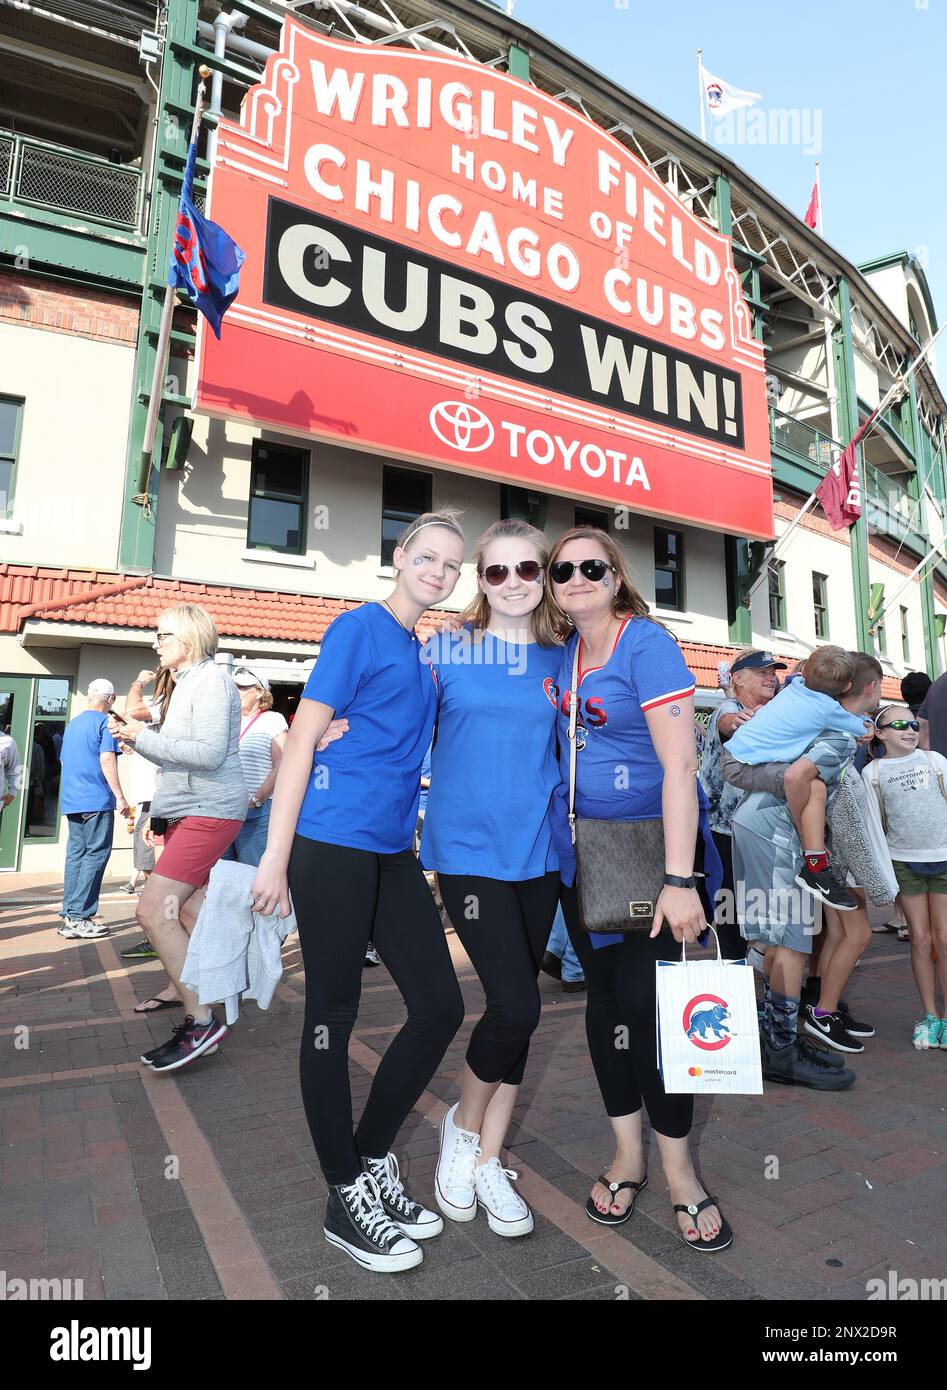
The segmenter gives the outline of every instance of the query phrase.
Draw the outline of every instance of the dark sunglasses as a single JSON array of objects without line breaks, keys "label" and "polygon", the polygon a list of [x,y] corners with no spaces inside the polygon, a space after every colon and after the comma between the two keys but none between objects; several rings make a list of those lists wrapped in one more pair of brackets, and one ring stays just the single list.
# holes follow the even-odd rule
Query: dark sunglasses
[{"label": "dark sunglasses", "polygon": [[600,559],[587,559],[577,565],[568,561],[558,561],[550,567],[550,574],[553,581],[558,584],[568,583],[577,567],[590,582],[600,582],[608,571],[615,571],[615,567]]},{"label": "dark sunglasses", "polygon": [[916,732],[920,732],[920,725],[917,720],[897,719],[883,725],[876,725],[876,730],[892,729],[898,731],[904,731],[909,730]]},{"label": "dark sunglasses", "polygon": [[[530,560],[517,563],[515,567],[515,573],[521,579],[527,582],[537,581],[542,573],[542,567],[538,562]],[[495,564],[489,566],[481,573],[489,585],[496,587],[504,583],[509,575],[510,567],[503,564]]]}]

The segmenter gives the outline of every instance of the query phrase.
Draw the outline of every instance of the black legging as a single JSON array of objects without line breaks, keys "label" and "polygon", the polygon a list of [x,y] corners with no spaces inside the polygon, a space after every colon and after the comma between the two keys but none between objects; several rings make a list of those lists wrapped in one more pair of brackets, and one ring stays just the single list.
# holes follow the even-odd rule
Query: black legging
[{"label": "black legging", "polygon": [[[440,917],[413,851],[382,855],[295,836],[288,872],[306,975],[306,1009],[300,1056],[300,1077],[304,1107],[321,1168],[328,1184],[352,1183],[363,1167],[360,1157],[381,1157],[389,1151],[401,1126],[432,1077],[463,1018],[463,1000],[452,965]],[[365,951],[370,939],[375,943],[407,1006],[408,1018],[379,1063],[357,1131],[354,1137],[347,1048],[358,1010]]]},{"label": "black legging", "polygon": [[713,831],[713,839],[721,859],[723,873],[721,887],[726,896],[720,905],[720,910],[716,915],[721,919],[715,923],[722,956],[727,960],[745,959],[747,950],[747,942],[741,935],[737,916],[732,854],[732,835]]},{"label": "black legging", "polygon": [[536,878],[515,882],[475,876],[438,874],[438,882],[448,915],[479,977],[486,996],[486,1011],[474,1028],[465,1057],[478,1080],[519,1085],[523,1078],[530,1038],[540,1020],[540,999],[537,981],[540,963],[552,928],[560,891],[559,872],[552,872]]},{"label": "black legging", "polygon": [[588,934],[579,926],[577,890],[563,885],[561,891],[566,926],[587,981],[586,1027],[590,1053],[607,1114],[613,1118],[638,1112],[644,1102],[653,1130],[670,1138],[688,1136],[693,1120],[693,1096],[667,1094],[657,1068],[655,961],[680,959],[680,946],[666,927],[653,941],[646,932],[628,933],[619,943],[595,949]]}]

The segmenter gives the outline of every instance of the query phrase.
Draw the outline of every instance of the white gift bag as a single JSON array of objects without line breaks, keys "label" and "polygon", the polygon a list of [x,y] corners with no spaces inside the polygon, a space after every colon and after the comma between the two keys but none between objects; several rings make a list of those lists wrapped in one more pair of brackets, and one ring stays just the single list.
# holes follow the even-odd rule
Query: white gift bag
[{"label": "white gift bag", "polygon": [[681,962],[656,962],[658,1063],[667,1093],[762,1094],[761,1056],[753,970],[745,961],[723,961],[717,939],[717,960],[688,961],[683,943]]}]

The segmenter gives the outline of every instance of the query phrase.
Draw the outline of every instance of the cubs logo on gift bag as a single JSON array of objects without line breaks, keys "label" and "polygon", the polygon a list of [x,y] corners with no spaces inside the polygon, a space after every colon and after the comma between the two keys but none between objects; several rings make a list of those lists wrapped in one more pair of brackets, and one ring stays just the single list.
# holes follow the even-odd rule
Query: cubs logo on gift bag
[{"label": "cubs logo on gift bag", "polygon": [[761,1059],[753,971],[744,961],[723,961],[717,940],[717,960],[688,961],[683,943],[681,962],[656,962],[658,1061],[667,1093],[697,1093],[762,1094]]}]

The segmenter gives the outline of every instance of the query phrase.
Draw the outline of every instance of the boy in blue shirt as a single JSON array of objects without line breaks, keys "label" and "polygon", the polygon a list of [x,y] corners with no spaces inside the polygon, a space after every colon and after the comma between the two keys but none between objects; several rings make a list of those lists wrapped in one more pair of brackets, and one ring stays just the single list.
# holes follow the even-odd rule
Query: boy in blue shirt
[{"label": "boy in blue shirt", "polygon": [[839,647],[826,645],[814,650],[802,667],[803,680],[793,680],[778,696],[737,729],[722,752],[721,773],[724,780],[747,792],[763,792],[785,798],[803,849],[804,865],[794,882],[839,911],[854,911],[859,903],[832,874],[825,846],[825,819],[827,788],[814,761],[803,754],[820,735],[837,732],[861,738],[872,732],[872,723],[857,712],[844,708],[839,699],[851,691],[856,668],[852,654]]}]

